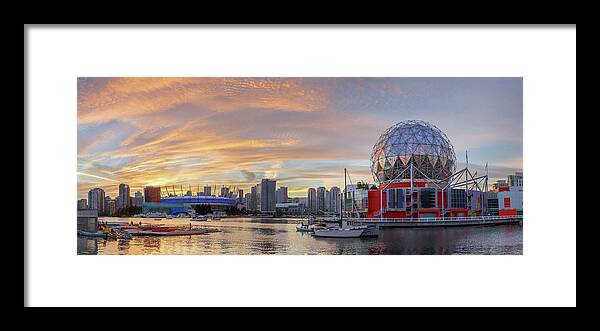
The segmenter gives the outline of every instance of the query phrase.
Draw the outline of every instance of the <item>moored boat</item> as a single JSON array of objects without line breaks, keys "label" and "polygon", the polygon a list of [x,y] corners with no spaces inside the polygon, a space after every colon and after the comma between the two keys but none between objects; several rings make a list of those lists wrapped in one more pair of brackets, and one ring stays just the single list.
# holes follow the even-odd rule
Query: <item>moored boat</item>
[{"label": "moored boat", "polygon": [[77,231],[78,236],[93,237],[99,237],[106,238],[107,236],[107,234],[101,231],[96,232],[92,232],[80,230]]},{"label": "moored boat", "polygon": [[314,228],[307,224],[303,224],[301,225],[296,227],[296,231],[299,232],[313,232]]},{"label": "moored boat", "polygon": [[338,238],[351,238],[370,237],[374,237],[378,236],[378,228],[371,226],[349,226],[345,227],[338,227],[332,228],[318,229],[314,230],[313,235],[315,237]]}]

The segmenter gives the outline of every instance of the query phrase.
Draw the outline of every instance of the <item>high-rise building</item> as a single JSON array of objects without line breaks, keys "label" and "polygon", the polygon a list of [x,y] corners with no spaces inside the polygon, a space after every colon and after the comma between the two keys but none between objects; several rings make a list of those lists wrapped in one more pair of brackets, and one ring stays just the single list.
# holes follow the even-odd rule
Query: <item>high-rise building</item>
[{"label": "high-rise building", "polygon": [[98,210],[99,215],[104,213],[104,205],[105,193],[103,189],[99,188],[92,188],[88,193],[88,208]]},{"label": "high-rise building", "polygon": [[119,209],[127,207],[130,205],[130,190],[129,185],[125,184],[119,184],[119,191],[120,205],[117,206]]},{"label": "high-rise building", "polygon": [[313,213],[317,212],[317,194],[315,189],[314,188],[310,188],[308,189],[307,200],[307,204],[308,212]]},{"label": "high-rise building", "polygon": [[261,183],[258,183],[257,185],[256,194],[257,192],[256,203],[256,210],[260,211],[261,209]]},{"label": "high-rise building", "polygon": [[304,213],[308,212],[308,198],[306,197],[297,197],[295,198],[294,198],[289,199],[293,202],[298,203],[299,208],[301,212],[301,213],[305,214]]},{"label": "high-rise building", "polygon": [[251,204],[252,194],[250,193],[246,193],[244,197],[244,206],[247,210],[251,210]]},{"label": "high-rise building", "polygon": [[104,210],[107,215],[109,215],[111,197],[109,196],[105,196],[103,203],[104,205]]},{"label": "high-rise building", "polygon": [[251,187],[250,200],[249,206],[247,207],[248,209],[253,211],[257,210],[258,192],[258,185],[256,185]]},{"label": "high-rise building", "polygon": [[282,186],[278,188],[276,194],[276,202],[279,203],[287,203],[288,201],[288,188],[284,186]]},{"label": "high-rise building", "polygon": [[317,207],[317,211],[325,211],[325,202],[326,188],[324,187],[318,187],[316,193],[316,199]]},{"label": "high-rise building", "polygon": [[144,201],[144,199],[142,194],[140,191],[136,191],[135,196],[133,200],[133,206],[140,207],[141,207]]},{"label": "high-rise building", "polygon": [[330,211],[335,212],[333,213],[339,214],[340,212],[341,203],[340,188],[335,186],[330,189]]},{"label": "high-rise building", "polygon": [[77,202],[77,208],[80,209],[86,209],[88,208],[87,199],[79,199]]},{"label": "high-rise building", "polygon": [[325,196],[324,211],[329,212],[331,211],[330,205],[331,203],[330,191],[329,190],[325,190]]},{"label": "high-rise building", "polygon": [[108,215],[110,215],[111,216],[116,214],[116,201],[113,199],[111,199],[109,204]]},{"label": "high-rise building", "polygon": [[161,191],[161,187],[146,186],[148,187],[144,187],[144,194],[145,202],[160,202]]},{"label": "high-rise building", "polygon": [[263,179],[261,182],[261,198],[260,196],[261,211],[275,211],[276,203],[276,195],[275,197],[276,189],[276,181],[269,179]]},{"label": "high-rise building", "polygon": [[244,203],[244,191],[241,189],[239,189],[238,192],[238,202],[243,203]]},{"label": "high-rise building", "polygon": [[211,190],[211,186],[204,186],[204,196],[210,196],[212,195]]},{"label": "high-rise building", "polygon": [[515,174],[513,175],[508,175],[508,186],[510,187],[519,186],[523,186],[523,173],[521,172],[515,172]]},{"label": "high-rise building", "polygon": [[229,197],[229,189],[230,188],[222,186],[224,187],[221,187],[221,189],[220,196],[223,197]]}]

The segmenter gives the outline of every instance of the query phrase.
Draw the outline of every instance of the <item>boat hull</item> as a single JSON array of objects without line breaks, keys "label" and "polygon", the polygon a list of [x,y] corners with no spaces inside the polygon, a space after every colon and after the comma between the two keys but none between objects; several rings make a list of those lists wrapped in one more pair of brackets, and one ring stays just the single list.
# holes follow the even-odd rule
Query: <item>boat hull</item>
[{"label": "boat hull", "polygon": [[367,227],[363,228],[357,228],[335,229],[330,229],[316,230],[312,233],[314,237],[329,238],[353,238],[370,237],[374,237],[378,236],[378,231],[376,228]]},{"label": "boat hull", "polygon": [[99,237],[106,238],[108,235],[106,233],[102,232],[91,232],[79,230],[80,231],[77,231],[78,236],[91,237]]}]

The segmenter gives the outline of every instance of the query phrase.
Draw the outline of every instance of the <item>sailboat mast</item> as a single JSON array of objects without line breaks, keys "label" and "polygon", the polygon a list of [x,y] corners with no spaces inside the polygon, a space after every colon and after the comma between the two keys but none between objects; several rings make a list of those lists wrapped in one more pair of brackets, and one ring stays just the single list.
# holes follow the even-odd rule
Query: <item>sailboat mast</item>
[{"label": "sailboat mast", "polygon": [[[343,210],[345,210],[345,199],[347,187],[346,179],[347,175],[347,170],[348,169],[344,168],[344,192],[342,200],[342,206],[344,207]],[[340,227],[343,227],[343,213],[341,210],[340,215]]]}]

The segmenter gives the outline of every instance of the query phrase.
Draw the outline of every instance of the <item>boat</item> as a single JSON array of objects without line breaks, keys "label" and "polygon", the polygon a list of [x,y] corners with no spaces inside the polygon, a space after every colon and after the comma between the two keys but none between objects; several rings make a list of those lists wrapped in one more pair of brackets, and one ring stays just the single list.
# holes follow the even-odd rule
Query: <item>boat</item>
[{"label": "boat", "polygon": [[173,216],[172,215],[168,215],[167,214],[166,219],[173,219]]},{"label": "boat", "polygon": [[107,226],[123,226],[131,224],[129,223],[131,222],[123,221],[115,221],[113,222],[103,222],[102,225]]},{"label": "boat", "polygon": [[311,226],[307,224],[303,224],[297,227],[296,226],[296,231],[299,232],[313,232],[314,230],[315,229]]},{"label": "boat", "polygon": [[221,220],[221,218],[217,216],[213,216],[212,215],[211,220]]},{"label": "boat", "polygon": [[133,235],[125,231],[121,230],[114,232],[116,239],[131,239]]},{"label": "boat", "polygon": [[107,234],[101,231],[96,232],[92,232],[80,230],[77,231],[78,236],[93,237],[99,237],[106,238],[107,236]]},{"label": "boat", "polygon": [[157,232],[170,232],[180,230],[182,230],[178,227],[156,227],[152,228],[148,231]]},{"label": "boat", "polygon": [[[344,225],[343,214],[341,214],[338,226],[328,227],[315,228],[312,234],[314,237],[329,238],[353,238],[370,237],[374,237],[378,236],[378,227],[371,225],[349,225],[347,221]],[[344,169],[344,191],[343,196],[346,196],[346,192],[347,184],[346,186],[347,171],[348,170]]]},{"label": "boat", "polygon": [[316,224],[301,224],[300,226],[296,227],[297,232],[312,232],[316,230],[330,228],[335,226],[324,224],[326,223],[318,223]]},{"label": "boat", "polygon": [[193,221],[208,221],[208,217],[206,216],[195,216],[190,219]]},{"label": "boat", "polygon": [[362,226],[356,226],[334,227],[330,227],[322,229],[315,229],[312,234],[314,237],[333,238],[350,238],[373,237],[378,237],[378,231],[377,227],[373,226]]}]

